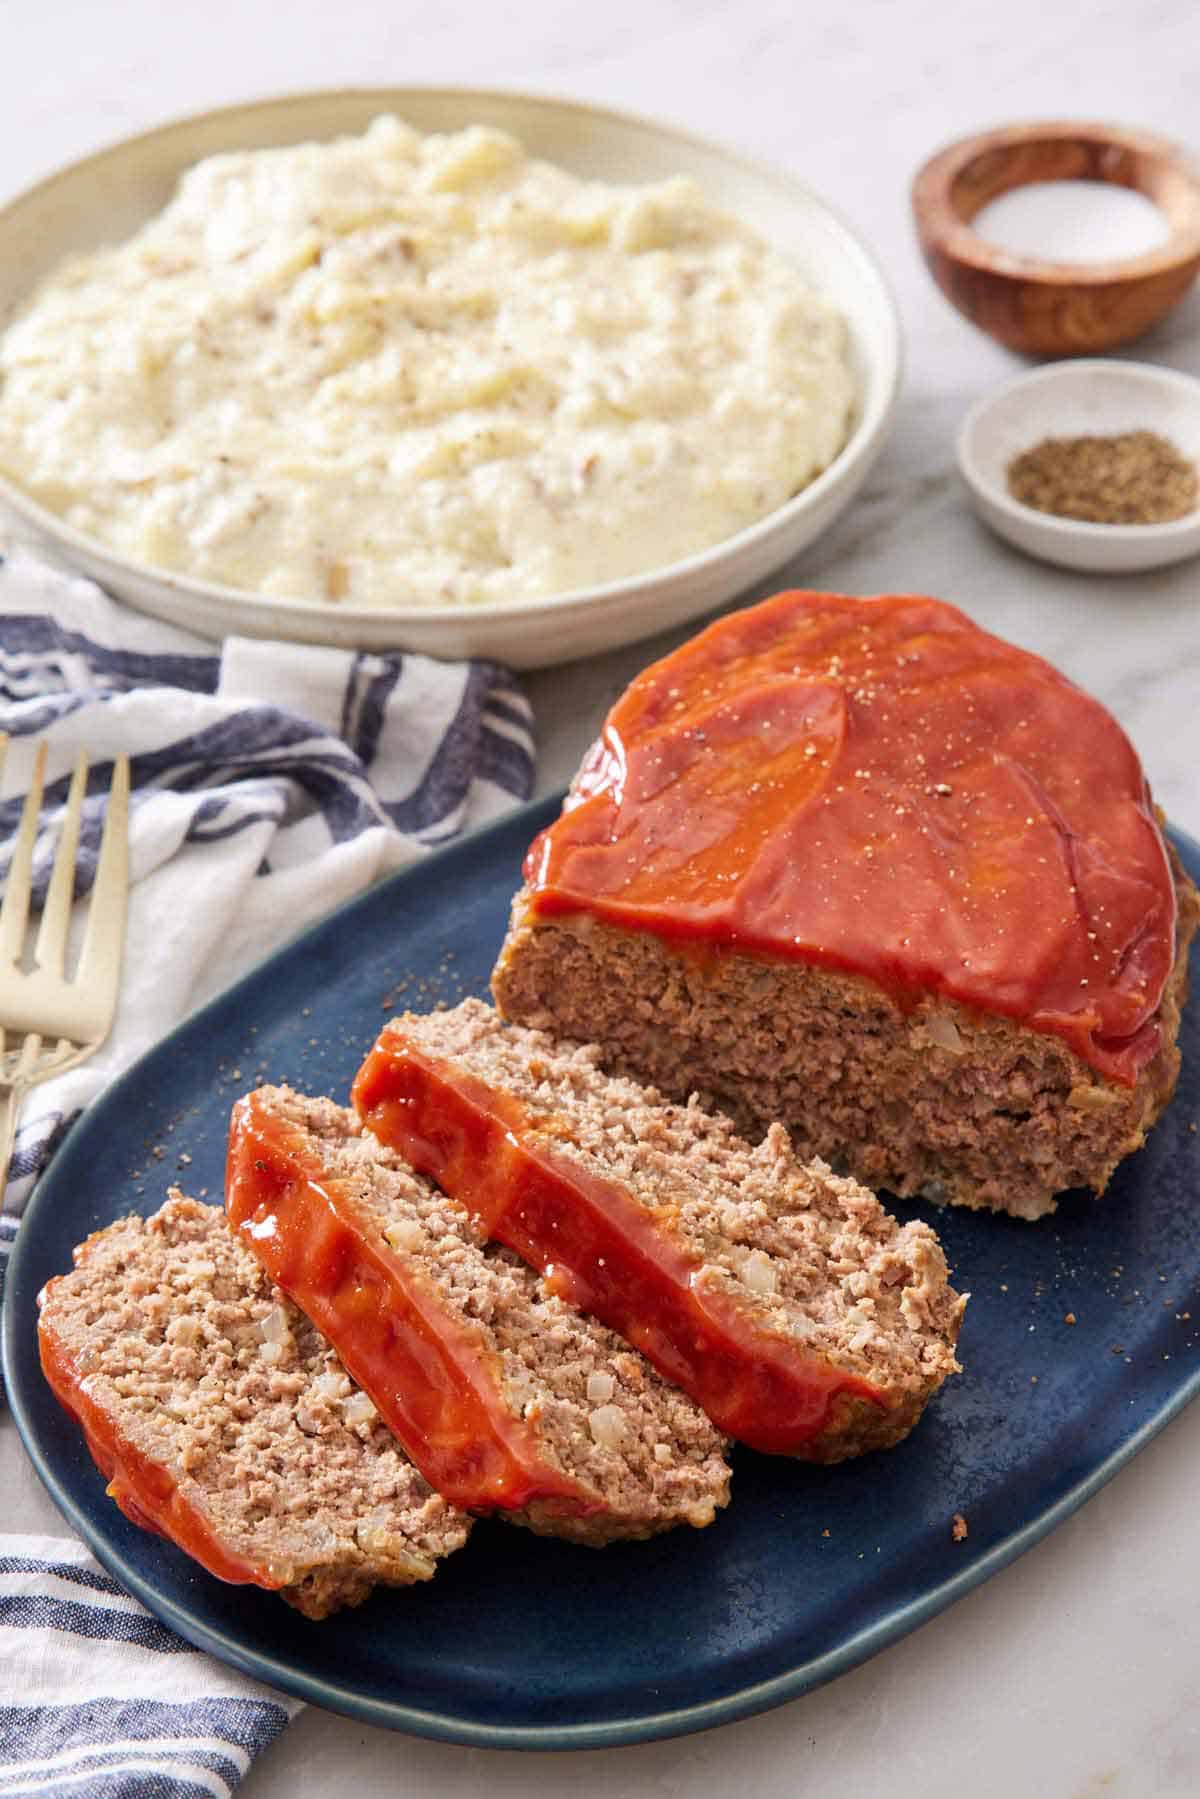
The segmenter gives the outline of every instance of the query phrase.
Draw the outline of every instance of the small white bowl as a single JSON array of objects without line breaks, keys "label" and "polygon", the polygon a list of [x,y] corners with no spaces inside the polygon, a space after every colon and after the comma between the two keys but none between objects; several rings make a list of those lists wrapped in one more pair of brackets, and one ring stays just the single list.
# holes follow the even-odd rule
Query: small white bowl
[{"label": "small white bowl", "polygon": [[128,237],[166,204],[182,171],[205,155],[361,132],[378,113],[394,110],[420,131],[444,131],[480,122],[512,132],[535,154],[585,177],[628,183],[691,174],[714,203],[737,215],[790,261],[847,320],[859,402],[847,443],[825,472],[781,508],[713,548],[640,575],[548,598],[457,608],[405,604],[371,610],[262,597],[127,560],[64,523],[10,481],[0,478],[0,503],[40,551],[88,575],[136,607],[212,637],[232,632],[366,649],[404,648],[441,656],[490,655],[517,667],[539,667],[606,650],[690,620],[732,599],[788,561],[830,525],[856,495],[884,440],[897,397],[902,362],[898,311],[877,262],[855,233],[800,181],[695,137],[637,117],[552,98],[473,89],[382,88],[300,94],[222,109],[129,139],[63,170],[0,209],[0,330],[60,258]]},{"label": "small white bowl", "polygon": [[957,447],[959,465],[979,515],[1001,536],[1030,555],[1060,566],[1097,573],[1130,572],[1164,566],[1200,553],[1200,508],[1182,518],[1158,524],[1105,524],[1059,517],[1021,504],[1007,492],[1007,467],[1014,457],[1048,437],[1115,434],[1148,429],[1167,439],[1190,461],[1200,461],[1200,381],[1183,374],[1132,361],[1085,359],[1051,364],[1018,377],[973,405],[960,428]]}]

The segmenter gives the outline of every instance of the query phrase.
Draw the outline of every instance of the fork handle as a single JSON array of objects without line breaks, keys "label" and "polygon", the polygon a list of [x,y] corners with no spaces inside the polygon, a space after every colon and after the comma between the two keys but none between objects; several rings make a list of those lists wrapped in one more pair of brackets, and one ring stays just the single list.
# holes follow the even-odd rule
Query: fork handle
[{"label": "fork handle", "polygon": [[15,1140],[18,1113],[25,1090],[15,1085],[7,1085],[0,1094],[0,1212],[6,1208],[8,1172]]}]

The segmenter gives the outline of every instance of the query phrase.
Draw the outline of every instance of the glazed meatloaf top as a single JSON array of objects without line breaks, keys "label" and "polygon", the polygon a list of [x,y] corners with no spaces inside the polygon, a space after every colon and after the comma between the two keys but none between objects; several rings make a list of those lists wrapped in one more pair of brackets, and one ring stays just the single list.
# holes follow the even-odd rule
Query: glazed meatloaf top
[{"label": "glazed meatloaf top", "polygon": [[914,595],[872,599],[792,591],[722,619],[638,677],[614,707],[575,781],[561,817],[532,844],[516,921],[579,914],[670,939],[701,958],[729,949],[863,975],[906,1004],[932,994],[1057,1035],[1104,1078],[1131,1088],[1161,1047],[1160,1003],[1176,958],[1176,892],[1162,836],[1134,748],[1106,710],[1041,659],[988,634],[952,606]]},{"label": "glazed meatloaf top", "polygon": [[430,1488],[312,1325],[267,1279],[255,1259],[228,1231],[222,1210],[173,1193],[155,1216],[122,1218],[78,1247],[74,1271],[50,1281],[40,1297],[39,1339],[43,1368],[60,1401],[82,1422],[94,1458],[110,1480],[109,1493],[134,1522],[166,1535],[221,1579],[263,1585],[314,1619],[364,1599],[376,1583],[404,1585],[432,1577],[438,1560],[465,1542],[471,1521]]},{"label": "glazed meatloaf top", "polygon": [[677,1524],[706,1525],[728,1500],[729,1476],[721,1438],[699,1407],[667,1383],[622,1340],[554,1295],[534,1272],[505,1251],[489,1246],[465,1210],[414,1173],[400,1157],[360,1130],[353,1113],[329,1100],[305,1098],[286,1088],[259,1088],[236,1105],[230,1140],[227,1206],[232,1225],[282,1287],[315,1319],[433,1485],[463,1506],[497,1512],[541,1532],[592,1544],[650,1535]]},{"label": "glazed meatloaf top", "polygon": [[735,1135],[729,1120],[601,1071],[596,1051],[502,1022],[479,1000],[467,1000],[452,1011],[396,1019],[386,1027],[355,1081],[355,1102],[366,1124],[472,1208],[486,1230],[544,1269],[554,1287],[616,1328],[704,1405],[721,1428],[760,1449],[830,1460],[898,1440],[951,1370],[963,1303],[950,1286],[937,1238],[923,1222],[899,1226],[866,1189],[818,1164],[802,1166],[779,1126],[755,1147]]}]

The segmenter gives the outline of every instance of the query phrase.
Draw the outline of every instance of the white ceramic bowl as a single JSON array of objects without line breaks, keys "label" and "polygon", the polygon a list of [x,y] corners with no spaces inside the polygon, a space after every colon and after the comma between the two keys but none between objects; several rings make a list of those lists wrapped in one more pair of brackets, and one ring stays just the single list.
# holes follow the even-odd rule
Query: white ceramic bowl
[{"label": "white ceramic bowl", "polygon": [[1170,564],[1200,553],[1200,510],[1161,524],[1103,524],[1060,517],[1025,506],[1008,494],[1006,471],[1012,458],[1048,437],[1115,434],[1144,429],[1159,433],[1191,461],[1200,461],[1200,381],[1180,373],[1130,361],[1085,359],[1054,363],[1018,377],[977,402],[963,421],[957,444],[959,465],[979,514],[998,534],[1032,556],[1064,567],[1099,573],[1133,572]]},{"label": "white ceramic bowl", "polygon": [[650,573],[546,599],[451,610],[399,606],[386,612],[268,599],[125,560],[69,527],[2,478],[0,495],[23,538],[142,609],[212,637],[234,632],[371,649],[401,647],[446,656],[488,654],[520,667],[542,666],[614,647],[695,617],[735,597],[808,545],[852,501],[881,445],[896,399],[902,363],[898,317],[888,286],[868,249],[826,205],[789,174],[765,168],[715,145],[642,119],[554,99],[483,90],[391,88],[304,94],[223,109],[166,126],[93,155],[41,183],[0,211],[0,328],[62,256],[125,239],[166,204],[182,171],[205,155],[229,149],[250,149],[361,131],[378,113],[392,109],[421,131],[454,130],[478,122],[509,130],[534,153],[586,177],[633,182],[683,173],[695,177],[713,202],[738,215],[793,262],[848,321],[860,402],[849,440],[832,465],[799,495],[767,517],[713,548]]}]

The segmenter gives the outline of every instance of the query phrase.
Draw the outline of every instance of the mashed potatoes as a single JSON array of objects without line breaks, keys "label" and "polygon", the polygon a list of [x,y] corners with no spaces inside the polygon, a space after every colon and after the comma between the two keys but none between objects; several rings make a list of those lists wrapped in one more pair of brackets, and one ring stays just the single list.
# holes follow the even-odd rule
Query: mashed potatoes
[{"label": "mashed potatoes", "polygon": [[855,396],[843,322],[785,262],[681,179],[633,188],[586,182],[528,156],[512,137],[487,128],[423,137],[389,116],[355,139],[215,157],[189,171],[172,203],[131,242],[61,267],[0,343],[0,471],[76,528],[134,560],[264,595],[366,607],[461,606],[549,595],[655,568],[722,540],[785,502],[830,463],[845,440]]}]

